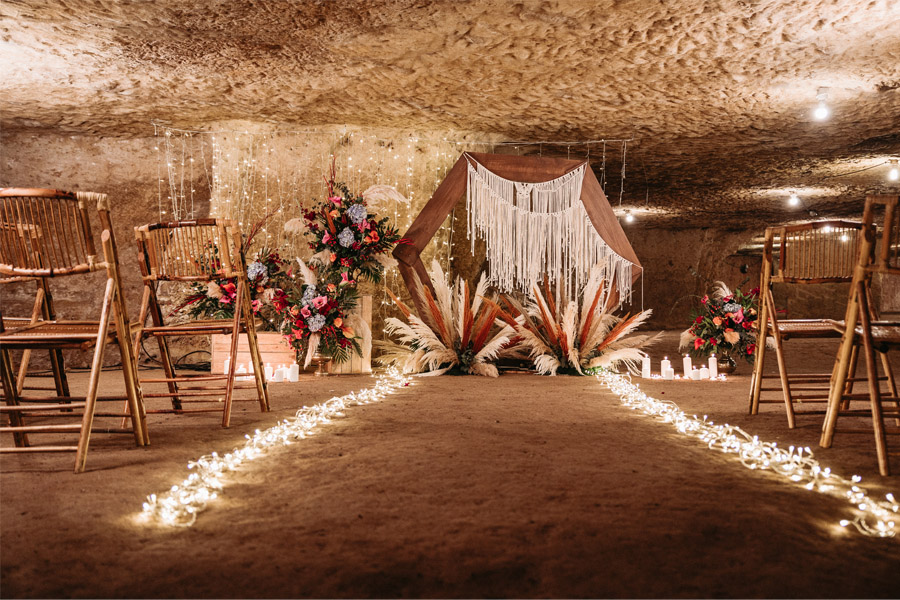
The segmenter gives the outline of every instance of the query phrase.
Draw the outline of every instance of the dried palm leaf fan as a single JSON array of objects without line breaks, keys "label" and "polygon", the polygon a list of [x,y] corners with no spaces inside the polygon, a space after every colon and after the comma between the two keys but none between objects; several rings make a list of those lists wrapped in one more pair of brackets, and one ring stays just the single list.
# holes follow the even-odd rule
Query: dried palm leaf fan
[{"label": "dried palm leaf fan", "polygon": [[447,373],[483,375],[497,378],[498,372],[494,362],[500,349],[509,344],[514,334],[514,326],[497,321],[498,316],[503,310],[491,299],[486,297],[487,289],[486,277],[483,273],[473,294],[467,282],[458,277],[452,287],[438,262],[433,261],[431,276],[435,290],[434,294],[417,279],[414,291],[428,309],[426,314],[418,316],[388,290],[394,301],[406,317],[408,324],[396,318],[386,318],[386,333],[397,336],[398,342],[375,342],[383,354],[376,360],[381,364],[398,366],[405,373],[429,373],[436,375]]},{"label": "dried palm leaf fan", "polygon": [[613,281],[607,283],[602,275],[606,270],[599,264],[593,267],[582,294],[581,304],[571,300],[565,307],[556,305],[545,279],[544,291],[535,284],[532,288],[533,299],[524,306],[512,297],[503,296],[507,311],[496,305],[498,316],[515,330],[518,341],[518,352],[525,350],[533,362],[538,373],[550,375],[563,374],[589,374],[596,368],[616,369],[621,364],[633,372],[637,371],[639,362],[645,354],[641,349],[655,343],[661,334],[627,337],[649,318],[653,312],[649,309],[633,315],[617,316],[608,301]]}]

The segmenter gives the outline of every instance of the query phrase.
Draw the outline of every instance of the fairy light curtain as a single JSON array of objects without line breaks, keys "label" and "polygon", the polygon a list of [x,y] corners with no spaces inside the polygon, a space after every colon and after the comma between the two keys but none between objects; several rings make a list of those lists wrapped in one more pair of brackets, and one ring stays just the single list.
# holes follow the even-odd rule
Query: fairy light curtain
[{"label": "fairy light curtain", "polygon": [[630,302],[632,294],[632,263],[614,252],[594,228],[581,199],[586,163],[550,181],[535,183],[512,181],[493,173],[467,153],[467,226],[473,254],[476,237],[485,240],[490,282],[503,291],[528,293],[532,285],[546,277],[548,282],[555,285],[558,298],[572,299],[585,284],[592,266],[599,263],[605,267],[604,277],[608,282],[614,278],[623,300]]}]

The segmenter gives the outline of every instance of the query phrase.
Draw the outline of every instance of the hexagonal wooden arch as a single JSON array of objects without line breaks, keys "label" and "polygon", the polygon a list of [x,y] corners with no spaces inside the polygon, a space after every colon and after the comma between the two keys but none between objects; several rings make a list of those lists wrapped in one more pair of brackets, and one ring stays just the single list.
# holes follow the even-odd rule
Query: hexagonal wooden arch
[{"label": "hexagonal wooden arch", "polygon": [[[415,304],[419,315],[427,315],[428,311],[414,292],[417,277],[434,292],[433,285],[421,259],[421,253],[466,191],[468,156],[498,176],[514,181],[538,183],[555,179],[583,165],[586,161],[498,154],[464,152],[460,157],[414,221],[404,236],[410,243],[395,246],[393,255],[398,261],[401,274]],[[592,169],[587,164],[582,187],[581,200],[595,229],[607,245],[620,256],[633,263],[637,268],[632,270],[632,284],[640,276],[643,270]]]}]

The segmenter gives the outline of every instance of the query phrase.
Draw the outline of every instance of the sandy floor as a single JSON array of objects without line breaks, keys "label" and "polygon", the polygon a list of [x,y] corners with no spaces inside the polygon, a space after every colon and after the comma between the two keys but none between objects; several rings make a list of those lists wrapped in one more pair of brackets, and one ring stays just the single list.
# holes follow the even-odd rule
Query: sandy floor
[{"label": "sandy floor", "polygon": [[[0,519],[3,597],[532,597],[896,597],[900,592],[900,540],[873,540],[835,526],[847,513],[847,503],[795,488],[770,474],[749,471],[734,460],[677,435],[671,427],[625,409],[593,379],[506,374],[496,381],[472,377],[425,378],[382,403],[354,408],[316,436],[271,453],[232,476],[222,496],[188,531],[137,524],[135,517],[146,494],[164,491],[187,476],[186,462],[212,450],[227,451],[241,443],[244,434],[292,414],[297,407],[371,385],[368,377],[346,376],[271,386],[274,412],[262,415],[250,404],[238,404],[230,430],[221,430],[215,416],[151,416],[152,447],[137,450],[125,437],[94,436],[86,474],[71,474],[73,455],[2,456]],[[843,435],[830,450],[817,449],[821,416],[800,417],[798,430],[788,430],[781,405],[767,405],[759,417],[746,416],[750,368],[744,363],[728,383],[643,383],[650,395],[678,402],[684,410],[738,425],[768,441],[811,446],[822,463],[845,475],[859,474],[874,496],[900,492],[899,477],[878,477],[871,435]],[[797,341],[794,365],[831,365],[834,346]],[[653,354],[676,356],[676,334],[669,333]],[[108,373],[108,388],[118,385],[116,374]]]}]

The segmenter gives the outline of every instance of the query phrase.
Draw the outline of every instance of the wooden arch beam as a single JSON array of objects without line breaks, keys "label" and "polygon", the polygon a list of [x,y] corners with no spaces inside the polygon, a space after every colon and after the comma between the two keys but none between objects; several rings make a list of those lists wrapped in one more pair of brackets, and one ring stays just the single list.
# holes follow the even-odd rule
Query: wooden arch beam
[{"label": "wooden arch beam", "polygon": [[[444,221],[465,194],[467,183],[467,166],[469,157],[497,175],[510,180],[531,183],[539,183],[555,179],[583,165],[586,161],[512,155],[465,152],[461,155],[412,224],[404,236],[410,243],[397,245],[392,254],[398,260],[400,272],[415,304],[419,315],[428,315],[428,310],[414,294],[417,279],[434,291],[432,282],[421,259],[421,253],[437,232]],[[636,266],[632,273],[632,283],[644,272],[590,165],[585,170],[581,198],[588,216],[596,231],[612,250]]]}]

